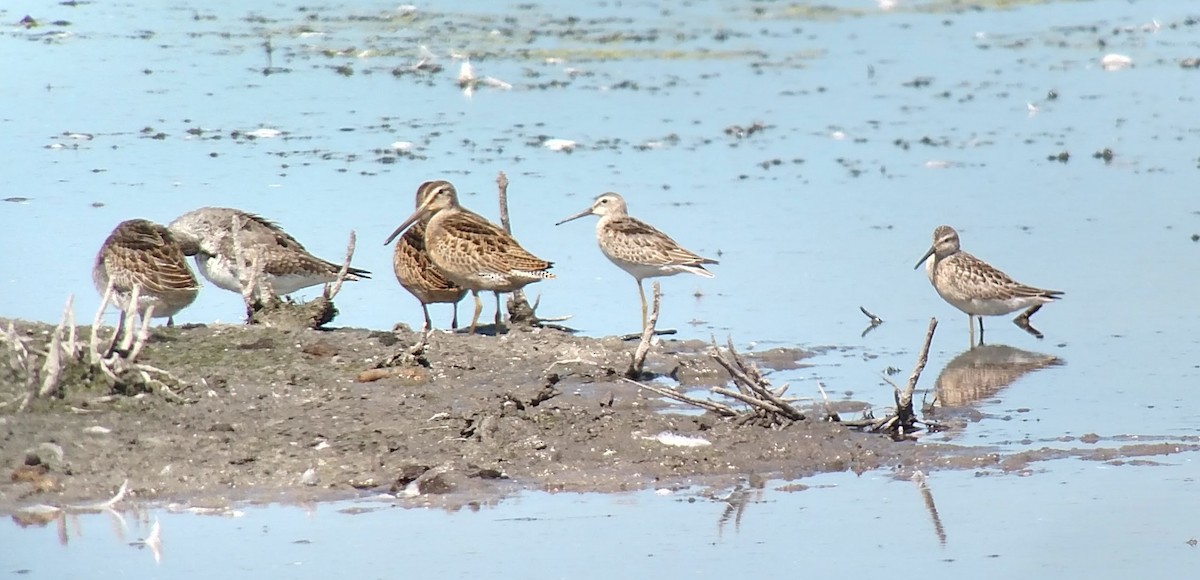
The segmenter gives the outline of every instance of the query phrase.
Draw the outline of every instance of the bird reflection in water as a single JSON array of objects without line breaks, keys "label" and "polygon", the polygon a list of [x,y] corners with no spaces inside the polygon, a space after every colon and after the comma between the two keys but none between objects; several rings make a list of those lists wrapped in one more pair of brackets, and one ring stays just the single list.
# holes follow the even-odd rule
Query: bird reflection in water
[{"label": "bird reflection in water", "polygon": [[1052,355],[1027,351],[1004,345],[981,345],[963,352],[950,361],[936,379],[935,385],[937,400],[942,407],[962,407],[994,395],[1026,374],[1046,367],[1064,364],[1064,360]]}]

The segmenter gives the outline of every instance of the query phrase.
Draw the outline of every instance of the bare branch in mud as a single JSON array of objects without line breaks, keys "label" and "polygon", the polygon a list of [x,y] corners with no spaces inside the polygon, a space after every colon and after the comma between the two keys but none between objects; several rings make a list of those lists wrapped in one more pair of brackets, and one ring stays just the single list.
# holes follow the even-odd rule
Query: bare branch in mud
[{"label": "bare branch in mud", "polygon": [[929,350],[938,323],[936,318],[931,318],[925,339],[916,364],[904,391],[898,394],[897,401],[897,414],[903,422],[909,425],[916,422],[912,404],[912,396],[923,370],[927,363]]},{"label": "bare branch in mud", "polygon": [[922,422],[917,419],[912,404],[912,397],[921,374],[927,362],[929,350],[938,323],[936,318],[932,318],[930,323],[914,369],[905,388],[901,389],[884,376],[884,380],[893,386],[896,405],[894,412],[884,417],[841,422],[844,425],[855,428],[861,428],[868,431],[886,433],[896,439],[908,437],[918,429],[917,424]]},{"label": "bare branch in mud", "polygon": [[501,224],[505,231],[511,235],[511,226],[509,216],[507,201],[507,190],[509,183],[507,176],[503,171],[499,171],[497,178],[498,192]]},{"label": "bare branch in mud", "polygon": [[643,389],[648,390],[662,396],[669,398],[710,411],[722,416],[729,417],[736,417],[739,413],[733,409],[725,405],[711,401],[693,398],[670,389],[654,385],[639,382],[622,377],[622,380]]},{"label": "bare branch in mud", "polygon": [[830,400],[826,392],[822,382],[818,381],[817,386],[823,398],[827,416],[827,419],[834,422],[840,422],[841,420],[837,412],[833,410]]},{"label": "bare branch in mud", "polygon": [[[623,379],[645,389],[675,400],[680,401],[734,420],[739,424],[755,423],[764,426],[779,426],[806,419],[804,413],[792,405],[793,400],[783,398],[788,385],[776,389],[764,378],[759,370],[739,355],[730,340],[724,352],[714,344],[711,355],[732,377],[737,390],[723,387],[709,387],[709,392],[732,399],[748,406],[750,410],[739,410],[723,404],[687,396],[663,387],[640,383],[627,379]],[[653,322],[656,317],[659,291],[656,283],[655,314],[650,317],[647,327],[644,331],[642,345],[648,344],[653,332]]]},{"label": "bare branch in mud", "polygon": [[714,346],[713,358],[731,374],[742,393],[770,403],[780,409],[780,413],[787,419],[796,421],[805,419],[805,415],[771,390],[771,385],[754,365],[747,363],[737,352],[730,338],[727,343],[727,355],[723,355],[719,349]]},{"label": "bare branch in mud", "polygon": [[330,301],[339,293],[342,286],[349,273],[350,265],[355,250],[356,242],[356,234],[354,230],[351,230],[346,253],[343,263],[335,279],[332,283],[326,284],[323,294],[326,300]]},{"label": "bare branch in mud", "polygon": [[653,284],[653,295],[652,306],[642,333],[640,343],[631,358],[631,362],[625,373],[626,378],[635,379],[642,375],[645,360],[651,345],[652,340],[655,335],[655,327],[659,316],[661,299],[661,286],[656,280]]},{"label": "bare branch in mud", "polygon": [[91,364],[98,365],[102,357],[99,350],[99,330],[101,327],[103,314],[107,306],[112,301],[114,281],[111,277],[102,296],[101,302],[94,317],[91,329],[91,334],[89,342],[89,351]]},{"label": "bare branch in mud", "polygon": [[[57,391],[65,363],[64,358],[75,356],[73,305],[73,295],[69,295],[65,306],[63,315],[60,322],[52,333],[51,338],[42,372],[42,384],[36,395],[43,398],[51,396]],[[63,343],[64,331],[68,325],[72,329],[70,338],[65,346]]]},{"label": "bare branch in mud", "polygon": [[[571,316],[547,318],[540,318],[536,313],[540,297],[531,306],[522,289],[518,289],[509,296],[506,306],[509,316],[508,325],[517,324],[540,328],[549,328],[566,332],[575,332],[575,330],[565,326],[553,323],[567,320]],[[501,171],[497,174],[498,197],[501,225],[506,233],[512,234],[508,205],[508,192],[509,181],[505,172]]]},{"label": "bare branch in mud", "polygon": [[33,401],[64,394],[63,376],[72,376],[81,381],[107,380],[110,392],[152,391],[170,400],[185,401],[170,386],[184,384],[169,372],[137,361],[150,335],[149,327],[154,308],[150,307],[139,315],[137,307],[141,288],[135,284],[126,303],[117,305],[121,315],[109,341],[100,340],[103,314],[114,298],[113,283],[110,279],[92,323],[90,336],[86,348],[78,341],[73,312],[73,296],[68,297],[60,323],[51,332],[43,352],[33,347],[31,338],[19,335],[12,323],[0,335],[0,345],[7,346],[10,371],[27,386],[17,411],[26,411]]}]

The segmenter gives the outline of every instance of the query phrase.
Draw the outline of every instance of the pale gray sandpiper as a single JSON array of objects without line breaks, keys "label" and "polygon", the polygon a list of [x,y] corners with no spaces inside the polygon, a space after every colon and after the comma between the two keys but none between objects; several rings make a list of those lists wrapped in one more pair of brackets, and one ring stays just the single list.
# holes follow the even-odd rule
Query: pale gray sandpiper
[{"label": "pale gray sandpiper", "polygon": [[136,313],[145,317],[148,311],[151,318],[168,318],[168,326],[173,326],[173,316],[194,301],[200,287],[184,256],[196,254],[196,246],[179,241],[166,227],[144,219],[122,221],[103,243],[95,259],[93,270],[93,280],[99,293],[104,296],[111,280],[114,301],[125,315],[134,287],[139,286]]},{"label": "pale gray sandpiper", "polygon": [[[168,227],[178,238],[195,243],[200,248],[195,258],[198,267],[205,278],[222,289],[242,293],[242,286],[235,269],[234,218],[239,222],[238,239],[245,255],[244,259],[249,263],[254,255],[259,256],[264,282],[270,285],[273,295],[282,296],[307,287],[335,281],[341,266],[313,256],[294,238],[274,223],[257,215],[233,208],[205,207],[184,214],[175,219]],[[370,277],[369,271],[351,267],[346,280],[357,280]]]},{"label": "pale gray sandpiper", "polygon": [[933,244],[917,263],[914,269],[925,263],[929,280],[939,295],[948,303],[967,314],[972,345],[974,342],[973,317],[979,317],[980,343],[983,339],[983,316],[1003,315],[1022,309],[1029,309],[1014,319],[1014,323],[1041,339],[1041,334],[1029,325],[1029,317],[1044,304],[1060,298],[1064,292],[1037,288],[1018,283],[1003,272],[974,256],[961,250],[959,235],[952,227],[943,225],[933,230]]},{"label": "pale gray sandpiper", "polygon": [[534,282],[555,277],[549,270],[553,264],[535,256],[526,250],[506,231],[460,205],[454,186],[447,181],[438,180],[424,183],[420,187],[428,192],[416,211],[399,226],[387,239],[385,244],[389,244],[409,227],[426,218],[424,239],[426,251],[433,263],[449,281],[472,292],[475,299],[475,309],[468,333],[474,334],[482,308],[479,291],[493,291],[497,297],[496,330],[498,335],[501,322],[499,293],[512,292]]},{"label": "pale gray sandpiper", "polygon": [[629,216],[626,203],[619,194],[610,192],[597,197],[589,208],[556,223],[558,225],[590,215],[600,216],[596,226],[597,241],[604,255],[616,265],[634,277],[638,286],[642,309],[642,327],[645,328],[647,317],[647,304],[642,282],[644,278],[668,276],[686,272],[709,278],[715,277],[713,273],[704,268],[704,264],[719,264],[717,260],[702,257],[682,247],[670,237],[648,224]]},{"label": "pale gray sandpiper", "polygon": [[[414,224],[397,240],[393,254],[393,269],[399,284],[420,301],[424,316],[424,331],[432,328],[428,305],[434,303],[449,303],[453,305],[454,313],[450,329],[457,329],[457,305],[465,295],[466,289],[458,286],[448,280],[433,264],[425,247],[425,227],[429,220],[425,217]],[[439,187],[439,182],[429,181],[424,183],[418,188],[416,196],[416,207],[420,207],[427,197]]]}]

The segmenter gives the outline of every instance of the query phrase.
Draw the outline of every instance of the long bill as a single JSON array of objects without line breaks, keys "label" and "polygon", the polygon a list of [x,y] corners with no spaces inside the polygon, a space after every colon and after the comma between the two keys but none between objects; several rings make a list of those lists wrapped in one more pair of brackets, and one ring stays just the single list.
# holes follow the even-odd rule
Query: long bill
[{"label": "long bill", "polygon": [[589,206],[589,208],[583,211],[564,219],[560,221],[555,224],[557,226],[592,214],[592,210]]},{"label": "long bill", "polygon": [[413,214],[411,215],[395,229],[387,239],[384,245],[390,245],[394,240],[419,219],[428,213],[428,208],[434,196],[430,196],[421,205],[417,207]]},{"label": "long bill", "polygon": [[935,247],[931,246],[914,266],[914,270],[918,268],[928,260],[935,252]]}]

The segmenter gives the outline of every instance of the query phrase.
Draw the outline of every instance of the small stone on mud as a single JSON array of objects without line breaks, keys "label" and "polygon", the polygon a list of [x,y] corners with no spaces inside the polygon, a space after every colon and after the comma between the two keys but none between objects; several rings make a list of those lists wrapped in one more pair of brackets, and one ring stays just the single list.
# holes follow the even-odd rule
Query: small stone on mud
[{"label": "small stone on mud", "polygon": [[209,427],[209,431],[214,432],[231,432],[235,431],[233,425],[226,423],[216,423]]},{"label": "small stone on mud", "polygon": [[325,341],[322,341],[307,345],[301,348],[302,353],[321,358],[331,357],[339,353],[337,349]]}]

